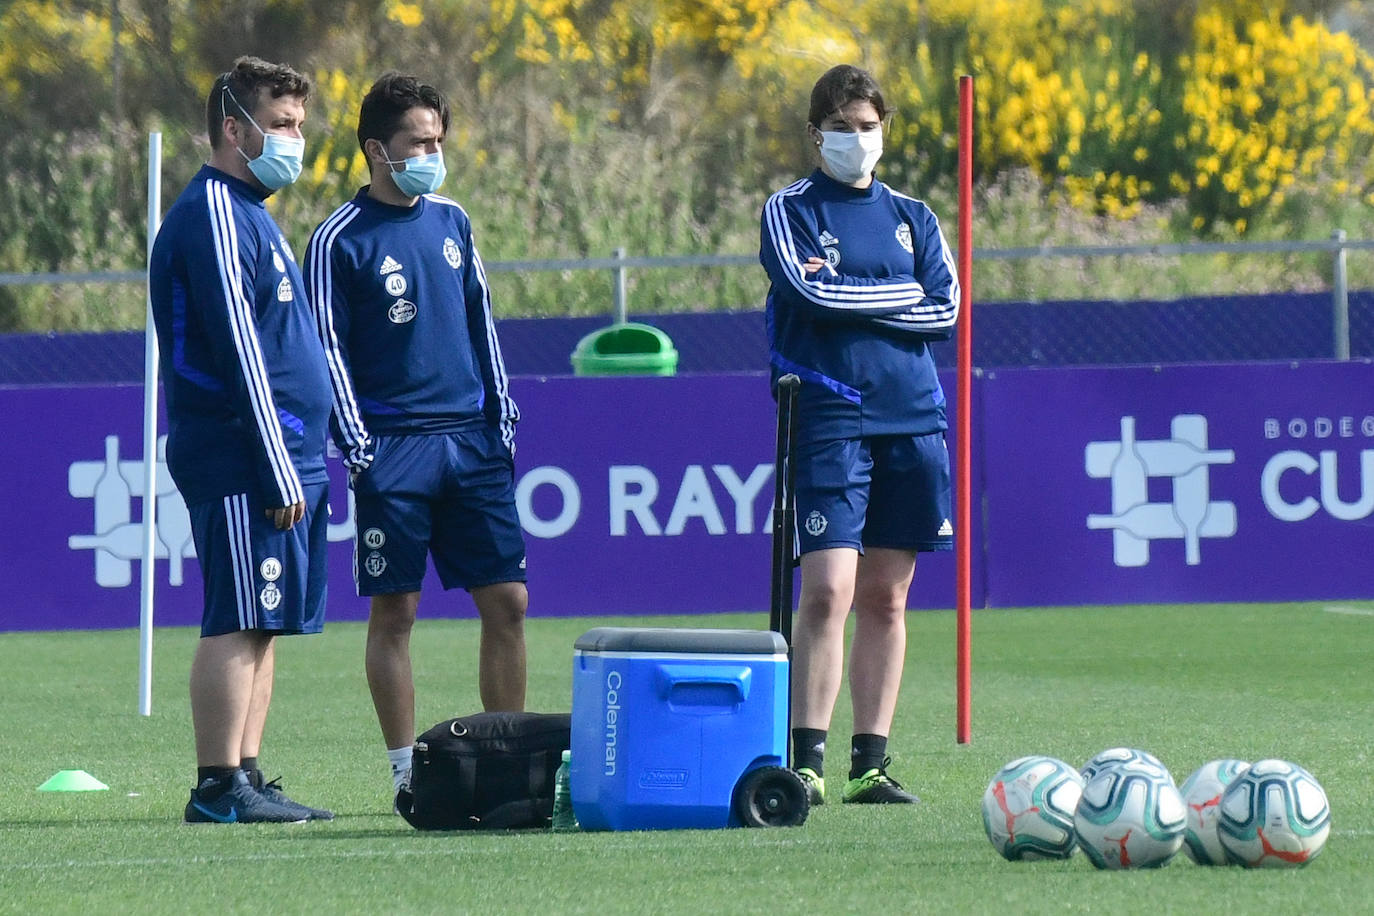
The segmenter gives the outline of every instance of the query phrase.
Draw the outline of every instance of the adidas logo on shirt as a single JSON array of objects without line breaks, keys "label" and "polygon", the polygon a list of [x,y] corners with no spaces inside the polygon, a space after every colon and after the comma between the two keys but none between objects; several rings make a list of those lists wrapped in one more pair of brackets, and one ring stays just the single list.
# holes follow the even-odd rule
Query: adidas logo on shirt
[{"label": "adidas logo on shirt", "polygon": [[394,273],[403,269],[403,265],[398,262],[388,254],[384,259],[379,271],[380,275],[385,276]]},{"label": "adidas logo on shirt", "polygon": [[838,239],[827,230],[821,232],[819,240],[822,247],[829,247],[838,245]]},{"label": "adidas logo on shirt", "polygon": [[952,536],[954,532],[951,524],[948,519],[944,519],[940,528],[937,534],[938,537]]}]

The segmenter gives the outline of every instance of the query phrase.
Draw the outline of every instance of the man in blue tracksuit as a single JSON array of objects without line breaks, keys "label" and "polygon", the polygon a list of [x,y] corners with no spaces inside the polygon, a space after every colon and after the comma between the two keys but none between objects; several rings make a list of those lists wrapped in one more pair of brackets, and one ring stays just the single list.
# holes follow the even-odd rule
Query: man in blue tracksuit
[{"label": "man in blue tracksuit", "polygon": [[396,789],[408,781],[415,731],[414,688],[408,647],[429,554],[444,587],[469,590],[482,621],[478,671],[480,698],[486,711],[524,709],[526,680],[524,618],[527,605],[524,540],[514,502],[514,426],[520,415],[510,395],[491,310],[490,294],[467,214],[453,200],[435,194],[446,176],[442,148],[451,116],[442,93],[410,76],[388,72],[375,83],[361,104],[357,138],[369,163],[371,182],[315,229],[307,253],[307,270],[318,331],[324,343],[333,388],[334,434],[351,474],[357,529],[355,576],[359,594],[371,597],[365,666]]},{"label": "man in blue tracksuit", "polygon": [[814,803],[824,802],[823,757],[829,723],[844,671],[844,624],[852,606],[856,619],[849,675],[854,721],[849,777],[841,801],[853,803],[910,803],[917,800],[887,774],[887,741],[900,685],[905,651],[904,611],[918,551],[947,550],[952,546],[949,461],[945,445],[945,399],[926,342],[949,337],[958,314],[959,292],[953,258],[934,215],[925,204],[897,192],[873,178],[888,110],[871,75],[853,66],[836,66],[813,87],[807,130],[821,157],[818,170],[770,196],[762,215],[761,261],[771,281],[766,308],[773,381],[786,372],[800,376],[796,448],[793,454],[802,588],[794,629],[793,720],[794,761]]},{"label": "man in blue tracksuit", "polygon": [[292,68],[245,56],[215,80],[206,104],[211,157],[171,207],[154,242],[149,271],[151,303],[159,342],[169,421],[167,460],[173,478],[186,501],[204,582],[202,630],[189,678],[199,777],[184,812],[187,822],[274,822],[332,818],[331,813],[297,804],[285,796],[276,781],[264,783],[257,759],[273,688],[275,635],[320,632],[324,620],[328,508],[324,450],[330,398],[324,355],[313,329],[304,283],[289,245],[264,206],[265,199],[299,175],[304,144],[301,129],[310,83]]}]

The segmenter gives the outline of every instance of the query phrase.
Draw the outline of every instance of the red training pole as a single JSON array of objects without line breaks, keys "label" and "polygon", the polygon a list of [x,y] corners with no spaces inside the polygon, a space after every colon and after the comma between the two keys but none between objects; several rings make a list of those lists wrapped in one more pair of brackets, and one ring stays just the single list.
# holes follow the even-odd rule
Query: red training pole
[{"label": "red training pole", "polygon": [[958,199],[958,278],[961,294],[960,315],[957,327],[957,376],[955,533],[956,541],[956,562],[957,744],[968,744],[971,739],[971,469],[972,403],[972,306],[971,283],[972,255],[972,175],[974,84],[972,75],[959,77]]}]

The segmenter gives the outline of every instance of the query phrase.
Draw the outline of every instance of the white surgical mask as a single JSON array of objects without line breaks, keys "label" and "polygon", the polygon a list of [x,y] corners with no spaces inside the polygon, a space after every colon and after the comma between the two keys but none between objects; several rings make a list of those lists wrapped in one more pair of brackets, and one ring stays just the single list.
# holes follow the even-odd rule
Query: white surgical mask
[{"label": "white surgical mask", "polygon": [[[430,154],[410,157],[399,161],[385,160],[391,169],[391,176],[398,189],[407,196],[414,197],[437,191],[446,177],[446,168],[441,151]],[[398,164],[406,165],[405,171],[397,172],[393,167]]]},{"label": "white surgical mask", "polygon": [[835,178],[843,183],[852,184],[861,180],[871,173],[883,152],[882,130],[853,132],[841,131],[820,131],[822,139],[820,150],[822,158]]},{"label": "white surgical mask", "polygon": [[[304,139],[268,133],[263,130],[226,87],[224,91],[248,120],[264,136],[263,148],[259,156],[250,159],[239,147],[238,152],[244,158],[251,173],[270,191],[275,191],[292,183],[299,177],[303,169]],[[221,96],[222,114],[226,111]]]}]

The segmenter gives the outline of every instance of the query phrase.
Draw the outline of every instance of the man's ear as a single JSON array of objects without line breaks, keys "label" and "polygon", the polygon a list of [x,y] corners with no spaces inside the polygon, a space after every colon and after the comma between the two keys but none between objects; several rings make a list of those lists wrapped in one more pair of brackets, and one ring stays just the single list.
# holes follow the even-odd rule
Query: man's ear
[{"label": "man's ear", "polygon": [[364,143],[363,149],[366,157],[370,163],[374,163],[379,165],[383,165],[389,157],[382,143],[377,138],[368,138]]},{"label": "man's ear", "polygon": [[221,124],[221,132],[226,141],[229,145],[242,147],[241,124],[239,119],[230,115],[223,116]]}]

